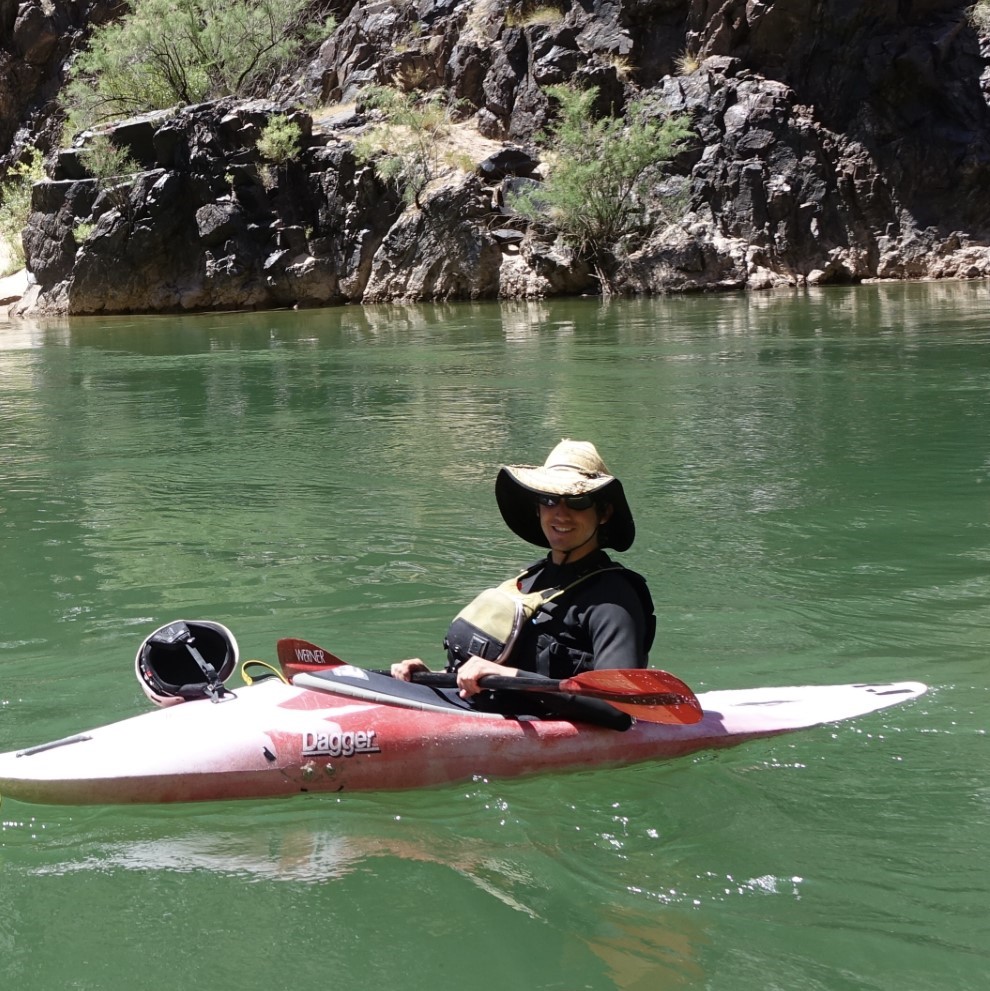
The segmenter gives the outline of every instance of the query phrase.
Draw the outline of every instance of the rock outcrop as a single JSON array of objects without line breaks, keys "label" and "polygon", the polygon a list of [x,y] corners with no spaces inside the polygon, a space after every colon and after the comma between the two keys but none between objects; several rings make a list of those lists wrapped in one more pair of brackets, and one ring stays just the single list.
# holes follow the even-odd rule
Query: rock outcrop
[{"label": "rock outcrop", "polygon": [[57,103],[72,57],[86,41],[93,28],[124,12],[126,5],[122,0],[52,0],[23,2],[0,0],[0,119],[0,179],[28,147],[36,147],[47,154],[56,148],[62,123]]},{"label": "rock outcrop", "polygon": [[[261,127],[284,107],[274,103],[223,101],[129,120],[107,131],[141,169],[135,175],[112,185],[88,177],[78,149],[60,152],[52,180],[35,184],[25,246],[34,280],[20,311],[81,314],[330,305],[351,301],[425,300],[493,298],[499,295],[502,255],[518,251],[518,238],[500,236],[503,218],[492,209],[494,190],[506,173],[486,158],[475,172],[427,190],[420,208],[408,209],[393,189],[384,185],[370,165],[358,163],[349,140],[330,128],[314,130],[311,116],[296,111],[288,117],[303,133],[301,153],[278,168],[264,161],[256,146]],[[517,152],[512,167],[531,169],[534,162]],[[532,277],[542,287],[554,284],[540,275]],[[360,128],[348,114],[344,123]]]},{"label": "rock outcrop", "polygon": [[[618,114],[634,98],[661,114],[690,113],[696,137],[655,189],[650,234],[624,262],[615,282],[620,292],[652,293],[768,287],[884,279],[987,277],[990,273],[990,118],[986,48],[962,5],[941,0],[850,4],[837,0],[560,0],[542,7],[513,0],[426,0],[402,5],[381,1],[342,4],[339,28],[314,59],[263,102],[224,101],[147,116],[115,126],[110,136],[139,163],[139,173],[110,188],[87,176],[77,147],[58,153],[48,182],[37,184],[25,242],[32,284],[21,310],[80,313],[330,305],[343,302],[526,297],[597,290],[591,272],[566,245],[532,229],[506,210],[503,189],[516,175],[539,175],[536,136],[552,117],[546,87],[559,81],[597,87],[599,111]],[[406,88],[441,89],[459,106],[460,132],[475,134],[475,143],[461,146],[460,167],[411,206],[354,155],[353,141],[369,123],[359,104],[363,86],[389,82]],[[20,81],[37,68],[35,102],[7,99],[2,148],[16,148],[44,117],[41,109],[62,76],[68,39],[85,36],[85,16],[111,16],[113,4],[12,3],[0,0],[0,21],[12,29],[1,56]],[[299,157],[278,169],[265,165],[256,139],[271,115],[290,113],[305,137]],[[60,35],[49,26],[71,9],[82,22]]]}]

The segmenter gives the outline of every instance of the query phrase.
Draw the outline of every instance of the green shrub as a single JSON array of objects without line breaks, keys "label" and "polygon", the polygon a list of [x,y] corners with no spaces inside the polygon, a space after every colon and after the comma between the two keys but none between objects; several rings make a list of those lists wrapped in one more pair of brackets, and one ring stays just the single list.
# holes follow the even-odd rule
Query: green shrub
[{"label": "green shrub", "polygon": [[22,239],[22,233],[27,224],[31,203],[31,188],[33,183],[44,178],[42,155],[37,149],[31,149],[24,161],[13,166],[9,171],[7,180],[0,191],[0,239],[9,246],[10,261],[0,272],[0,278],[24,267],[25,261]]},{"label": "green shrub", "polygon": [[302,133],[301,127],[284,115],[273,115],[265,126],[257,143],[258,150],[262,157],[278,166],[283,166],[299,155]]},{"label": "green shrub", "polygon": [[74,222],[72,230],[73,238],[76,244],[80,245],[86,242],[95,230],[96,225],[92,223],[78,220]]},{"label": "green shrub", "polygon": [[675,156],[691,133],[688,118],[682,115],[658,119],[648,116],[642,104],[630,104],[626,118],[595,118],[592,111],[599,92],[594,88],[583,90],[561,85],[547,88],[560,105],[559,117],[547,135],[541,136],[549,151],[550,169],[546,181],[536,189],[513,196],[509,205],[523,215],[558,231],[591,264],[601,281],[603,294],[611,292],[619,252],[643,232],[643,221],[658,169]]},{"label": "green shrub", "polygon": [[332,19],[314,27],[307,20],[309,0],[132,0],[130,15],[94,30],[88,50],[80,55],[75,64],[66,97],[70,131],[79,131],[99,122],[178,105],[188,105],[225,96],[248,96],[266,93],[274,79],[290,65],[305,45],[331,33],[335,25]]},{"label": "green shrub", "polygon": [[129,177],[140,169],[124,148],[117,146],[106,134],[97,134],[90,138],[88,142],[79,152],[79,156],[86,170],[104,186],[113,184],[118,180]]},{"label": "green shrub", "polygon": [[355,153],[359,161],[374,161],[376,171],[383,182],[396,182],[407,202],[421,207],[420,196],[428,184],[442,172],[446,166],[444,140],[450,132],[452,111],[437,94],[422,95],[382,86],[375,86],[362,90],[361,97],[363,104],[383,111],[385,122],[371,130],[355,143]]},{"label": "green shrub", "polygon": [[97,134],[90,138],[88,142],[80,151],[80,157],[84,166],[96,181],[101,191],[106,193],[112,206],[123,214],[130,216],[132,207],[130,200],[131,180],[140,168],[129,155],[126,150],[119,147],[106,134]]}]

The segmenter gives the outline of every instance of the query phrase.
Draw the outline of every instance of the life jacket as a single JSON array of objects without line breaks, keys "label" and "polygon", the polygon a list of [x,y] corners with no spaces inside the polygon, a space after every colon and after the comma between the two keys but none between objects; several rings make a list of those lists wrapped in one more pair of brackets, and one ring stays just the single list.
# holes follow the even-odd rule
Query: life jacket
[{"label": "life jacket", "polygon": [[[569,608],[560,597],[547,603],[546,607],[534,616],[526,631],[527,639],[525,651],[536,674],[557,679],[569,677],[594,668],[596,658],[582,631],[563,622]],[[639,599],[643,622],[640,656],[629,660],[628,667],[637,666],[640,661],[644,663],[655,638],[656,620],[653,601],[646,580],[636,572],[621,566],[609,566],[592,571],[585,577],[592,577],[608,571],[621,570],[624,580],[630,584]]]},{"label": "life jacket", "polygon": [[526,592],[522,590],[529,578],[537,574],[547,564],[544,558],[516,576],[493,588],[486,589],[459,612],[449,627],[444,643],[447,653],[447,669],[453,671],[473,655],[505,664],[527,623],[537,622],[549,604],[564,597],[578,585],[606,572],[621,571],[631,578],[643,605],[646,633],[645,653],[652,643],[655,631],[654,607],[645,581],[641,576],[619,564],[610,564],[589,570],[566,586]]}]

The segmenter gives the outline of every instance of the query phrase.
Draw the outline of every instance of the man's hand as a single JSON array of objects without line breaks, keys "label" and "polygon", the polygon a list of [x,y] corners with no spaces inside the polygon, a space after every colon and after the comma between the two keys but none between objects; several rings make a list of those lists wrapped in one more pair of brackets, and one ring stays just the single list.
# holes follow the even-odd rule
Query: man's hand
[{"label": "man's hand", "polygon": [[392,664],[390,670],[391,676],[399,680],[412,681],[411,676],[413,672],[424,671],[430,670],[425,663],[419,658],[413,658],[397,662]]},{"label": "man's hand", "polygon": [[463,698],[468,698],[483,690],[483,686],[479,684],[479,680],[488,675],[496,675],[514,677],[519,673],[517,669],[504,666],[492,661],[477,656],[473,656],[457,669],[457,685],[460,690],[459,695]]}]

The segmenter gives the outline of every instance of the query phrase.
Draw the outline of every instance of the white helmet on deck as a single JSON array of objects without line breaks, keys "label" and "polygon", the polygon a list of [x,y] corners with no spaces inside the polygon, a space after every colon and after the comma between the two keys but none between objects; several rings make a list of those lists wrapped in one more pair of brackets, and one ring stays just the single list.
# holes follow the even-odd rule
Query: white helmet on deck
[{"label": "white helmet on deck", "polygon": [[216,702],[228,693],[223,686],[237,666],[238,646],[232,633],[222,624],[203,620],[191,621],[177,620],[157,629],[142,642],[135,659],[135,672],[142,689],[151,701],[160,706],[170,706],[187,700],[209,698]]}]

